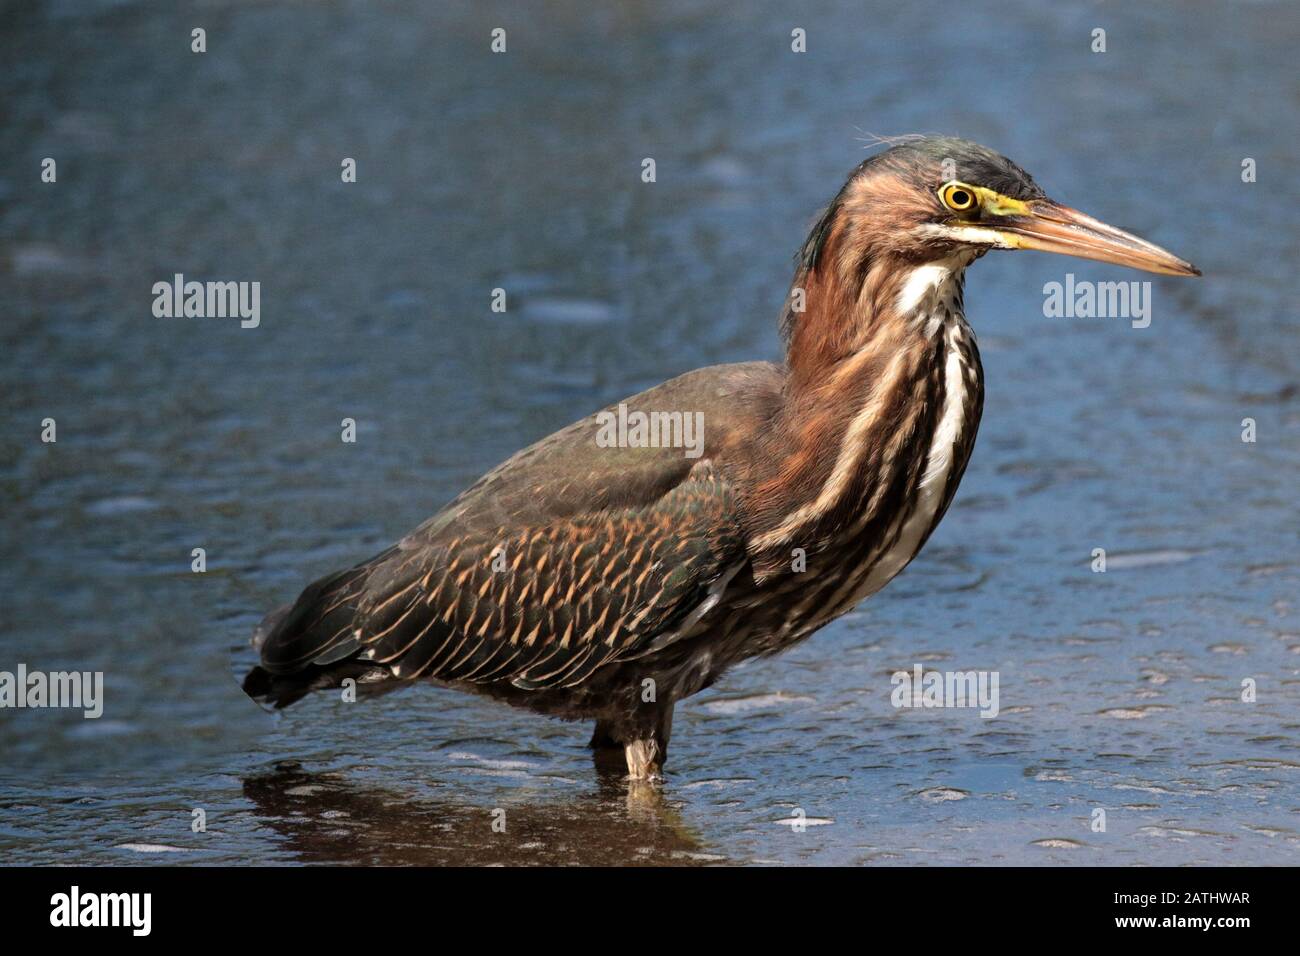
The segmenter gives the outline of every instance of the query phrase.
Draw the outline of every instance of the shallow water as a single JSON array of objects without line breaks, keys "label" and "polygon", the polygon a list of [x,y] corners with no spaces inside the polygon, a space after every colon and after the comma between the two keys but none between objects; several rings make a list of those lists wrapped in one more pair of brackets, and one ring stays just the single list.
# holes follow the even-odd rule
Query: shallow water
[{"label": "shallow water", "polygon": [[[740,21],[723,4],[630,3],[597,14],[574,2],[493,14],[421,4],[49,4],[6,11],[2,177],[4,435],[0,668],[104,670],[107,704],[99,721],[62,711],[0,710],[0,858],[6,862],[689,863],[1294,863],[1300,855],[1300,622],[1297,618],[1300,329],[1295,302],[1295,7],[1279,3],[1071,7],[1025,0],[944,13],[926,4],[825,4],[793,21],[774,5]],[[1040,255],[992,255],[971,268],[965,303],[982,345],[988,392],[980,440],[953,508],[917,562],[873,600],[782,658],[752,662],[678,707],[666,785],[634,789],[591,766],[585,726],[563,724],[429,687],[354,706],[319,696],[275,719],[252,706],[232,681],[229,649],[311,578],[380,550],[513,450],[606,403],[697,365],[776,356],[775,320],[804,231],[875,133],[950,131],[993,145],[1029,168],[1050,193],[1192,258],[1204,279],[1152,281],[1152,323],[1043,317],[1044,282],[1153,278]],[[174,274],[261,281],[263,322],[153,319],[151,285]],[[894,709],[890,674],[914,666],[1000,673],[1000,712]],[[508,54],[487,53],[490,29],[508,27]],[[37,181],[42,157],[58,157],[58,184]],[[192,26],[207,26],[209,53],[189,53]],[[358,159],[358,183],[339,183],[341,157]],[[788,51],[793,26],[808,30],[808,54]],[[38,441],[42,418],[58,420],[58,444]],[[1259,182],[1240,183],[1242,157],[1258,160]],[[1108,53],[1088,51],[1093,27],[1108,30]],[[343,417],[358,421],[358,443],[338,441]],[[640,183],[642,157],[656,157],[658,182]],[[505,316],[488,310],[496,286],[510,294]],[[189,572],[194,547],[207,549],[207,574]],[[1257,420],[1257,442],[1239,440],[1244,417]],[[1109,552],[1106,574],[1089,570],[1097,547]],[[1257,702],[1240,701],[1244,678],[1257,682]]]}]

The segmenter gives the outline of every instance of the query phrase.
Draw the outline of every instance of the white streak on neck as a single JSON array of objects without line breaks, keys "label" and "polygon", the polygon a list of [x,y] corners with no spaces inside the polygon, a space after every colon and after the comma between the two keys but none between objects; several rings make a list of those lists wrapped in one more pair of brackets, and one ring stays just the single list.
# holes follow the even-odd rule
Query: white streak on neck
[{"label": "white streak on neck", "polygon": [[956,303],[964,270],[971,260],[969,254],[959,254],[911,268],[896,299],[895,307],[899,315],[905,317],[915,316],[924,320],[924,329],[927,336],[933,336],[942,325],[942,318],[946,313],[958,311]]},{"label": "white streak on neck", "polygon": [[914,267],[908,274],[896,302],[896,309],[900,315],[908,316],[916,312],[938,287],[952,279],[954,271],[953,266],[945,262],[941,261]]},{"label": "white streak on neck", "polygon": [[[842,442],[834,469],[816,498],[786,518],[779,527],[753,540],[750,549],[760,550],[788,540],[804,525],[818,518],[832,508],[850,482],[863,452],[862,437],[876,420],[899,372],[902,351],[893,356],[881,380],[875,384],[872,393],[850,424]],[[964,323],[956,302],[964,269],[973,260],[970,253],[962,252],[941,260],[914,267],[905,280],[896,304],[899,314],[905,316],[917,315],[923,322],[925,334],[930,337],[942,326],[947,316],[953,316]],[[958,394],[957,417],[956,429],[960,428],[961,398]],[[959,374],[956,390],[963,393]],[[944,434],[946,440],[955,441],[955,435]],[[954,359],[949,351],[949,366]]]},{"label": "white streak on neck", "polygon": [[925,469],[917,486],[914,506],[891,545],[879,555],[864,580],[853,578],[826,603],[833,607],[846,600],[845,610],[881,589],[909,563],[919,550],[922,542],[933,525],[947,487],[956,451],[965,423],[965,410],[969,391],[964,364],[958,342],[968,331],[961,315],[953,315],[943,324],[945,328],[944,402],[928,451]]}]

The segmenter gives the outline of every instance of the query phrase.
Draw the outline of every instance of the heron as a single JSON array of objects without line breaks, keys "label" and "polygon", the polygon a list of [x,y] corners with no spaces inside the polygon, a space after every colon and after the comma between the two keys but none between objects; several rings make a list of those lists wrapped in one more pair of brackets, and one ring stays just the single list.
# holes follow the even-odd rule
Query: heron
[{"label": "heron", "polygon": [[597,442],[602,413],[595,413],[527,447],[483,476],[418,528],[374,557],[309,584],[294,603],[268,615],[253,635],[261,658],[242,685],[252,698],[278,708],[346,681],[366,695],[426,682],[470,691],[553,717],[595,721],[591,746],[634,780],[661,781],[676,702],[709,687],[739,662],[787,650],[881,589],[916,557],[952,502],[973,448],[982,411],[983,375],[975,338],[963,310],[964,270],[990,250],[1042,250],[1174,276],[1200,275],[1192,264],[1140,238],[1051,199],[1021,167],[987,147],[956,137],[920,137],[895,144],[860,163],[815,223],[795,257],[795,271],[780,322],[785,361],[725,364],[692,371],[617,403],[620,411],[703,413],[703,445],[690,457],[669,443]]}]

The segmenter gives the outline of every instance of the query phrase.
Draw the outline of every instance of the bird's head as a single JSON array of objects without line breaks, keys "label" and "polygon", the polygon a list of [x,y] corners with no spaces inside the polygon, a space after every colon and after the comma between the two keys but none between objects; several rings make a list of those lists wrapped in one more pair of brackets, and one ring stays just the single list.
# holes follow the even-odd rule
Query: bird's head
[{"label": "bird's head", "polygon": [[[882,320],[916,304],[915,289],[926,288],[942,276],[959,275],[969,263],[991,249],[1034,249],[1118,264],[1167,275],[1200,275],[1192,264],[1155,245],[1051,199],[1024,170],[1005,157],[979,144],[956,138],[918,136],[875,155],[858,166],[816,224],[798,256],[799,266],[781,327],[790,351],[802,352],[815,366],[849,351]],[[792,303],[796,288],[805,293],[809,315],[800,315]]]},{"label": "bird's head", "polygon": [[956,258],[968,261],[991,249],[1035,249],[1102,261],[1168,275],[1200,275],[1194,265],[1151,243],[1050,199],[1025,171],[1005,157],[979,144],[957,138],[927,137],[904,142],[866,160],[855,170],[810,238],[804,250],[807,265],[813,265],[836,229],[841,230],[838,253],[849,259],[872,256],[912,262]]}]

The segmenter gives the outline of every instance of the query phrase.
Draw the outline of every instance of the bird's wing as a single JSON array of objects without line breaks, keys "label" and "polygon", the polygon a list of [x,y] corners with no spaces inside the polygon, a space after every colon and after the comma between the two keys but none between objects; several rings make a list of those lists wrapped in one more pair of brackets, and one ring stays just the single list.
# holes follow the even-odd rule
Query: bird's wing
[{"label": "bird's wing", "polygon": [[763,362],[701,369],[624,401],[628,411],[706,413],[699,457],[687,457],[682,447],[602,447],[595,441],[602,418],[591,416],[527,448],[479,480],[434,517],[391,548],[367,562],[314,583],[274,626],[262,646],[263,668],[275,675],[348,661],[384,664],[397,679],[424,677],[473,682],[508,681],[523,689],[576,685],[605,662],[632,657],[683,622],[710,597],[710,589],[746,559],[743,538],[735,519],[734,488],[722,464],[731,449],[751,441],[779,396],[784,373]]}]

